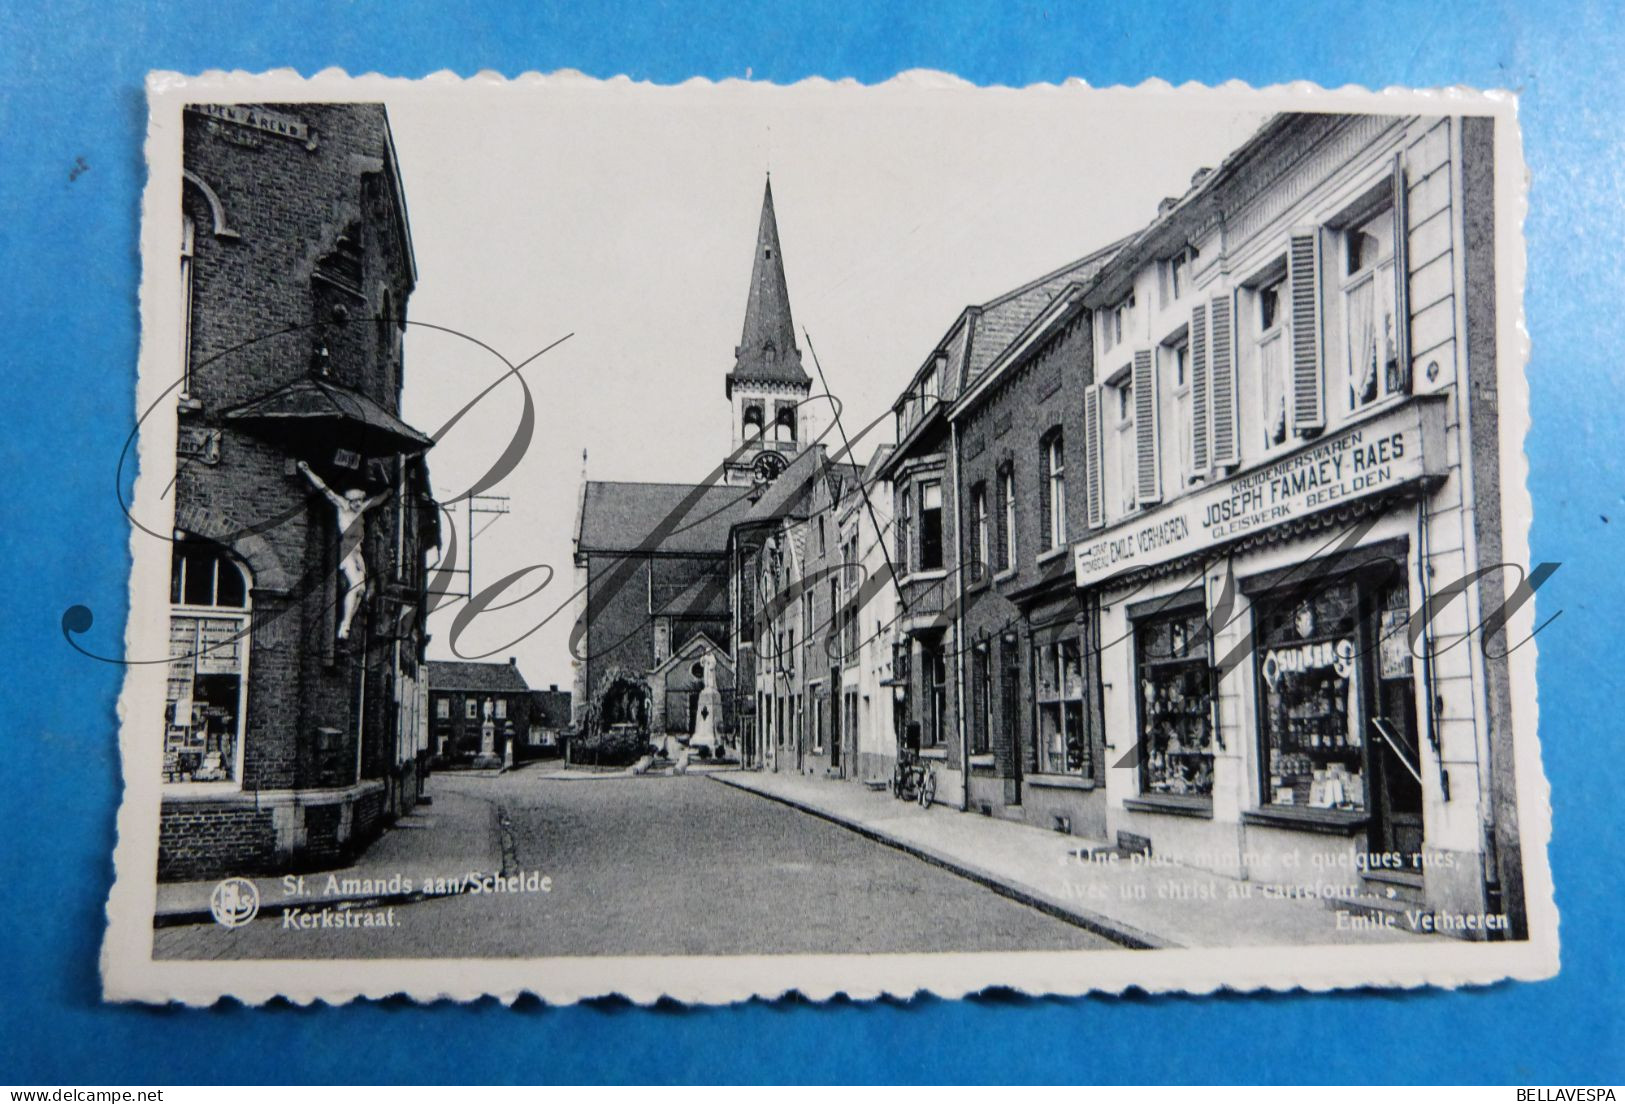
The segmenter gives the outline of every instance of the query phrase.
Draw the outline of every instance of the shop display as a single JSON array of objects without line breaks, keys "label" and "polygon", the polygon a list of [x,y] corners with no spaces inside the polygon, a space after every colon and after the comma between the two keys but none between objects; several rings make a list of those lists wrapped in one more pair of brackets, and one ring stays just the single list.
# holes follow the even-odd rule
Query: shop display
[{"label": "shop display", "polygon": [[165,739],[162,769],[164,782],[229,781],[235,769],[242,676],[242,649],[245,621],[235,617],[208,618],[173,616],[170,625],[170,658],[167,685]]},{"label": "shop display", "polygon": [[1288,609],[1273,609],[1265,612],[1258,663],[1267,776],[1266,804],[1360,812],[1365,806],[1363,730],[1358,639],[1358,592],[1352,584],[1336,584]]},{"label": "shop display", "polygon": [[1200,612],[1144,621],[1135,626],[1140,683],[1140,739],[1143,793],[1204,797],[1212,794],[1213,768],[1212,683],[1206,625]]},{"label": "shop display", "polygon": [[1077,638],[1039,647],[1036,652],[1038,671],[1038,711],[1040,772],[1075,774],[1087,773],[1089,764],[1088,735],[1085,728],[1083,707],[1084,687],[1081,646]]}]

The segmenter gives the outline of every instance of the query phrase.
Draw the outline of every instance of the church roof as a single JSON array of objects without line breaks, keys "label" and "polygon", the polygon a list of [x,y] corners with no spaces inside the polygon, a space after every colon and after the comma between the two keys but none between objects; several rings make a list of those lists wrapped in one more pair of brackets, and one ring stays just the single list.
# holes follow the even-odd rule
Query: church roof
[{"label": "church roof", "polygon": [[587,481],[584,487],[578,536],[578,552],[631,552],[702,553],[726,551],[731,526],[750,509],[749,486]]},{"label": "church roof", "polygon": [[807,385],[812,381],[802,368],[800,349],[796,340],[778,234],[770,179],[765,188],[741,341],[736,348],[736,362],[726,381],[728,395],[736,382],[743,381]]}]

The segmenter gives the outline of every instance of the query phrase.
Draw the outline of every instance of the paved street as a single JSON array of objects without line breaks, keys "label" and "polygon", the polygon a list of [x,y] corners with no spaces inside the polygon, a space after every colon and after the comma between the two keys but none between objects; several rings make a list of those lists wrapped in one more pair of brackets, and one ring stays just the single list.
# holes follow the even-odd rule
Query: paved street
[{"label": "paved street", "polygon": [[[505,874],[537,871],[551,879],[551,892],[474,893],[394,907],[391,927],[291,929],[279,916],[265,916],[236,931],[205,923],[159,929],[154,950],[159,958],[418,957],[897,952],[937,950],[982,951],[1111,947],[1106,940],[910,856],[784,805],[696,776],[551,780],[532,769],[499,776],[441,774],[432,779],[430,792],[483,801],[495,809]],[[393,867],[373,868],[365,855],[357,866],[369,877],[388,879]]]}]

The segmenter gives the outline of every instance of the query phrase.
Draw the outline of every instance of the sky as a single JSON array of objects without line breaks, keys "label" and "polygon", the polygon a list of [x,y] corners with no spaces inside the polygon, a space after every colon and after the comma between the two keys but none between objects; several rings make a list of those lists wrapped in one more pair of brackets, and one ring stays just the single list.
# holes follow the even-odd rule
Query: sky
[{"label": "sky", "polygon": [[[490,392],[440,440],[428,459],[437,498],[460,498],[507,450],[519,427],[524,394],[506,367],[560,342],[521,371],[535,404],[534,436],[516,467],[486,493],[507,496],[508,514],[475,516],[474,589],[530,568],[507,593],[454,634],[458,603],[432,615],[430,658],[516,659],[531,686],[571,685],[572,531],[584,463],[590,479],[681,482],[707,479],[731,446],[731,417],[723,386],[741,332],[765,177],[770,170],[789,292],[806,368],[819,391],[809,338],[850,430],[881,416],[966,305],[983,302],[1147,225],[1162,197],[1183,194],[1197,168],[1216,165],[1268,117],[1233,97],[1059,87],[980,89],[924,78],[878,86],[813,82],[787,87],[739,81],[669,87],[576,79],[495,84],[418,82],[386,95],[419,273],[408,309],[403,416],[430,432],[482,392]],[[466,514],[456,506],[459,566],[466,566]],[[860,461],[891,432],[886,425],[857,450]]]}]

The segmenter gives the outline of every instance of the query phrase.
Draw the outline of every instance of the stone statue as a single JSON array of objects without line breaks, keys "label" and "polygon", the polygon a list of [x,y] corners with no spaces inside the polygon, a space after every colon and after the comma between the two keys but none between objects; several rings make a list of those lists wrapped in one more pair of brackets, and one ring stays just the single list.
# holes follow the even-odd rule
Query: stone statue
[{"label": "stone statue", "polygon": [[715,655],[707,651],[702,658],[702,686],[697,695],[696,708],[693,733],[689,741],[689,748],[704,748],[713,753],[717,751],[719,743],[717,732],[721,702],[721,697],[716,685]]},{"label": "stone statue", "polygon": [[339,640],[347,639],[354,616],[364,595],[368,576],[363,550],[364,527],[362,520],[365,513],[384,500],[391,492],[387,489],[369,498],[361,489],[352,489],[341,495],[332,490],[304,461],[300,460],[297,469],[325,496],[335,509],[337,525],[340,533],[340,557],[338,569],[345,585],[341,618],[337,634]]}]

